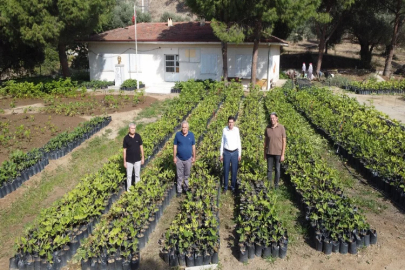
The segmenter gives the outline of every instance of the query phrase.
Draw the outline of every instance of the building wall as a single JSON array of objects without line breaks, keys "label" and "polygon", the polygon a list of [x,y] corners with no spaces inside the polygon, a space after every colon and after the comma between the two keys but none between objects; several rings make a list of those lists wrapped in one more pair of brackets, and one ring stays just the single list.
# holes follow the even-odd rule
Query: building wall
[{"label": "building wall", "polygon": [[[171,45],[161,44],[146,44],[138,43],[139,65],[139,72],[137,72],[135,54],[135,43],[89,43],[90,80],[103,80],[114,81],[115,75],[114,70],[115,66],[118,62],[117,57],[121,56],[121,62],[124,66],[124,80],[129,78],[134,79],[139,79],[147,85],[155,84],[167,81],[168,77],[165,74],[165,55],[173,55],[180,54],[179,69],[178,76],[171,79],[182,81],[190,79],[209,79],[220,80],[222,75],[222,54],[220,44],[175,44]],[[228,45],[228,76],[250,78],[245,66],[251,61],[252,50],[253,44],[247,45]],[[267,70],[269,62],[269,47],[264,44],[259,49],[257,72],[257,79],[267,79]],[[279,57],[280,47],[274,45],[270,47],[270,78],[276,81],[279,77],[280,55]]]}]

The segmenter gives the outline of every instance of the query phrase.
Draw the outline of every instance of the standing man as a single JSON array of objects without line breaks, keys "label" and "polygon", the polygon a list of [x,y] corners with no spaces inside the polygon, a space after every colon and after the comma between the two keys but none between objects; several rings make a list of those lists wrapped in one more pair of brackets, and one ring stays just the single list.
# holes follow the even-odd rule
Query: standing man
[{"label": "standing man", "polygon": [[140,181],[140,169],[144,162],[144,157],[143,144],[141,136],[136,132],[136,125],[133,123],[129,123],[129,133],[124,137],[123,144],[123,158],[124,166],[127,171],[127,191],[129,191],[131,185],[133,168],[135,171],[135,184]]},{"label": "standing man", "polygon": [[228,116],[228,126],[223,129],[220,151],[220,160],[223,161],[224,171],[224,192],[228,191],[229,169],[231,164],[232,168],[231,172],[232,176],[231,181],[231,188],[232,192],[235,192],[238,163],[241,159],[241,152],[242,152],[240,135],[239,130],[235,125],[235,118],[232,116]]},{"label": "standing man", "polygon": [[264,135],[264,157],[267,162],[267,177],[269,181],[271,186],[273,185],[272,180],[272,175],[273,165],[275,165],[275,175],[274,186],[277,190],[280,177],[280,162],[283,162],[285,158],[286,140],[286,135],[284,126],[278,123],[278,118],[276,113],[272,112],[270,116],[271,125],[267,126]]},{"label": "standing man", "polygon": [[187,121],[183,121],[181,125],[181,131],[177,132],[174,139],[173,160],[176,165],[177,173],[177,197],[180,197],[182,192],[182,185],[184,179],[185,186],[184,190],[188,193],[189,183],[188,178],[189,178],[191,167],[195,160],[195,138],[193,133],[188,130],[189,126]]},{"label": "standing man", "polygon": [[306,72],[306,66],[305,61],[302,66],[302,76],[304,79]]}]

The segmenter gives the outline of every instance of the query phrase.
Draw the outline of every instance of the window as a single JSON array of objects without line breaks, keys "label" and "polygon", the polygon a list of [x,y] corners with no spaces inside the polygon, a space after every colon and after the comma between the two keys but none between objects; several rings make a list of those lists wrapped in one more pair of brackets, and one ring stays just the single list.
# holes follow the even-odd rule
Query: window
[{"label": "window", "polygon": [[98,54],[96,57],[97,68],[102,71],[114,71],[114,59],[116,59],[116,55],[110,54]]},{"label": "window", "polygon": [[[139,55],[134,54],[130,54],[129,57],[129,72],[138,73],[142,72],[142,55],[138,54]],[[138,60],[137,58],[136,56],[138,56]]]},{"label": "window", "polygon": [[200,49],[188,49],[180,48],[179,50],[180,60],[178,61],[183,62],[192,62],[196,63],[200,62]]},{"label": "window", "polygon": [[251,69],[252,59],[252,55],[236,55],[236,76],[244,78],[250,78],[251,76]]},{"label": "window", "polygon": [[201,58],[201,74],[214,74],[216,75],[218,71],[217,68],[217,55],[215,54],[203,54]]},{"label": "window", "polygon": [[179,55],[165,55],[165,71],[168,72],[175,73],[179,73]]}]

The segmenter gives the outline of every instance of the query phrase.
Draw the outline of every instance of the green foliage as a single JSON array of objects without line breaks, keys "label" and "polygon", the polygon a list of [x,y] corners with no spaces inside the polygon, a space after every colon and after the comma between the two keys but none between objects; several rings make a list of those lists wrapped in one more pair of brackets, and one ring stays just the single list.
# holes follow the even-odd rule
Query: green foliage
[{"label": "green foliage", "polygon": [[234,43],[240,43],[244,41],[245,36],[243,30],[239,25],[235,24],[229,26],[225,23],[215,20],[217,19],[212,19],[211,23],[211,27],[213,28],[214,33],[221,41],[229,43],[229,42]]},{"label": "green foliage", "polygon": [[[92,33],[101,26],[103,14],[108,12],[114,4],[114,0],[107,0],[103,1],[97,0],[88,0],[84,1],[80,0],[36,1],[18,0],[13,1],[4,1],[1,3],[2,7],[2,24],[1,32],[11,42],[15,42],[17,47],[24,43],[27,46],[36,47],[43,51],[46,46],[50,45],[61,50],[60,55],[65,54],[65,45],[74,43],[73,41],[86,36]],[[61,57],[61,62],[66,57]]]},{"label": "green foliage", "polygon": [[[121,85],[121,89],[130,88],[136,88],[137,86],[137,80],[135,79],[128,79],[124,81]],[[140,84],[142,84],[141,80],[139,83]]]},{"label": "green foliage", "polygon": [[161,22],[167,22],[168,20],[168,18],[172,18],[172,21],[175,22],[187,22],[191,20],[190,17],[187,16],[185,17],[171,13],[166,11],[161,16],[159,20]]},{"label": "green foliage", "polygon": [[[338,238],[342,238],[346,240],[353,237],[353,230],[362,231],[369,229],[369,225],[366,221],[364,216],[360,214],[354,204],[353,200],[344,195],[342,183],[339,178],[337,171],[329,167],[320,154],[314,149],[314,132],[311,128],[308,123],[293,107],[307,106],[311,111],[315,108],[322,108],[322,113],[327,117],[331,117],[334,113],[326,112],[325,107],[325,102],[319,107],[312,102],[305,103],[296,103],[292,104],[288,103],[285,93],[292,96],[299,95],[306,92],[292,90],[285,86],[284,91],[281,89],[275,90],[272,94],[267,96],[265,102],[268,111],[276,111],[279,115],[279,121],[285,126],[288,139],[288,143],[285,162],[286,172],[290,176],[292,184],[298,193],[302,195],[302,201],[306,206],[306,219],[310,221],[313,228],[318,231],[321,230],[333,240],[338,240]],[[342,117],[338,116],[341,122]]]},{"label": "green foliage", "polygon": [[355,98],[349,98],[346,96],[338,96],[327,90],[322,88],[312,88],[305,91],[291,92],[290,100],[310,117],[315,124],[320,126],[330,135],[333,140],[344,148],[355,157],[362,160],[365,167],[371,170],[400,190],[404,190],[405,172],[405,162],[403,158],[405,151],[405,132],[399,123],[373,108],[365,105],[360,105]]},{"label": "green foliage", "polygon": [[[114,7],[108,15],[108,20],[105,21],[102,27],[104,32],[112,29],[121,28],[133,25],[132,19],[134,14],[134,3],[125,1],[118,1]],[[137,18],[137,23],[146,22],[150,22],[152,21],[150,13],[142,13],[139,7],[136,11]]]}]

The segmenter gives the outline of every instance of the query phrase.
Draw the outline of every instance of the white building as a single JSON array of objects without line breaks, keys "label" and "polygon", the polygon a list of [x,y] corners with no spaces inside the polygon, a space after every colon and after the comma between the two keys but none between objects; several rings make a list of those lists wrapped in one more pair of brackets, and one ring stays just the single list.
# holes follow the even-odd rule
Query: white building
[{"label": "white building", "polygon": [[[154,92],[163,85],[170,85],[165,82],[184,81],[190,79],[209,79],[220,80],[222,75],[222,59],[221,42],[214,34],[209,22],[202,24],[198,22],[180,22],[168,27],[168,23],[141,23],[137,24],[138,59],[136,59],[135,48],[135,25],[108,31],[92,36],[88,39],[90,74],[90,80],[100,80],[115,81],[115,68],[118,63],[118,56],[120,56],[124,79],[138,79],[146,85],[146,92]],[[257,70],[257,79],[264,79],[275,82],[279,79],[280,55],[280,47],[289,45],[283,40],[272,36],[269,38],[261,40],[259,48]],[[228,77],[238,77],[246,80],[250,80],[253,42],[246,41],[240,44],[228,44]],[[171,92],[169,88],[162,92]]]}]

